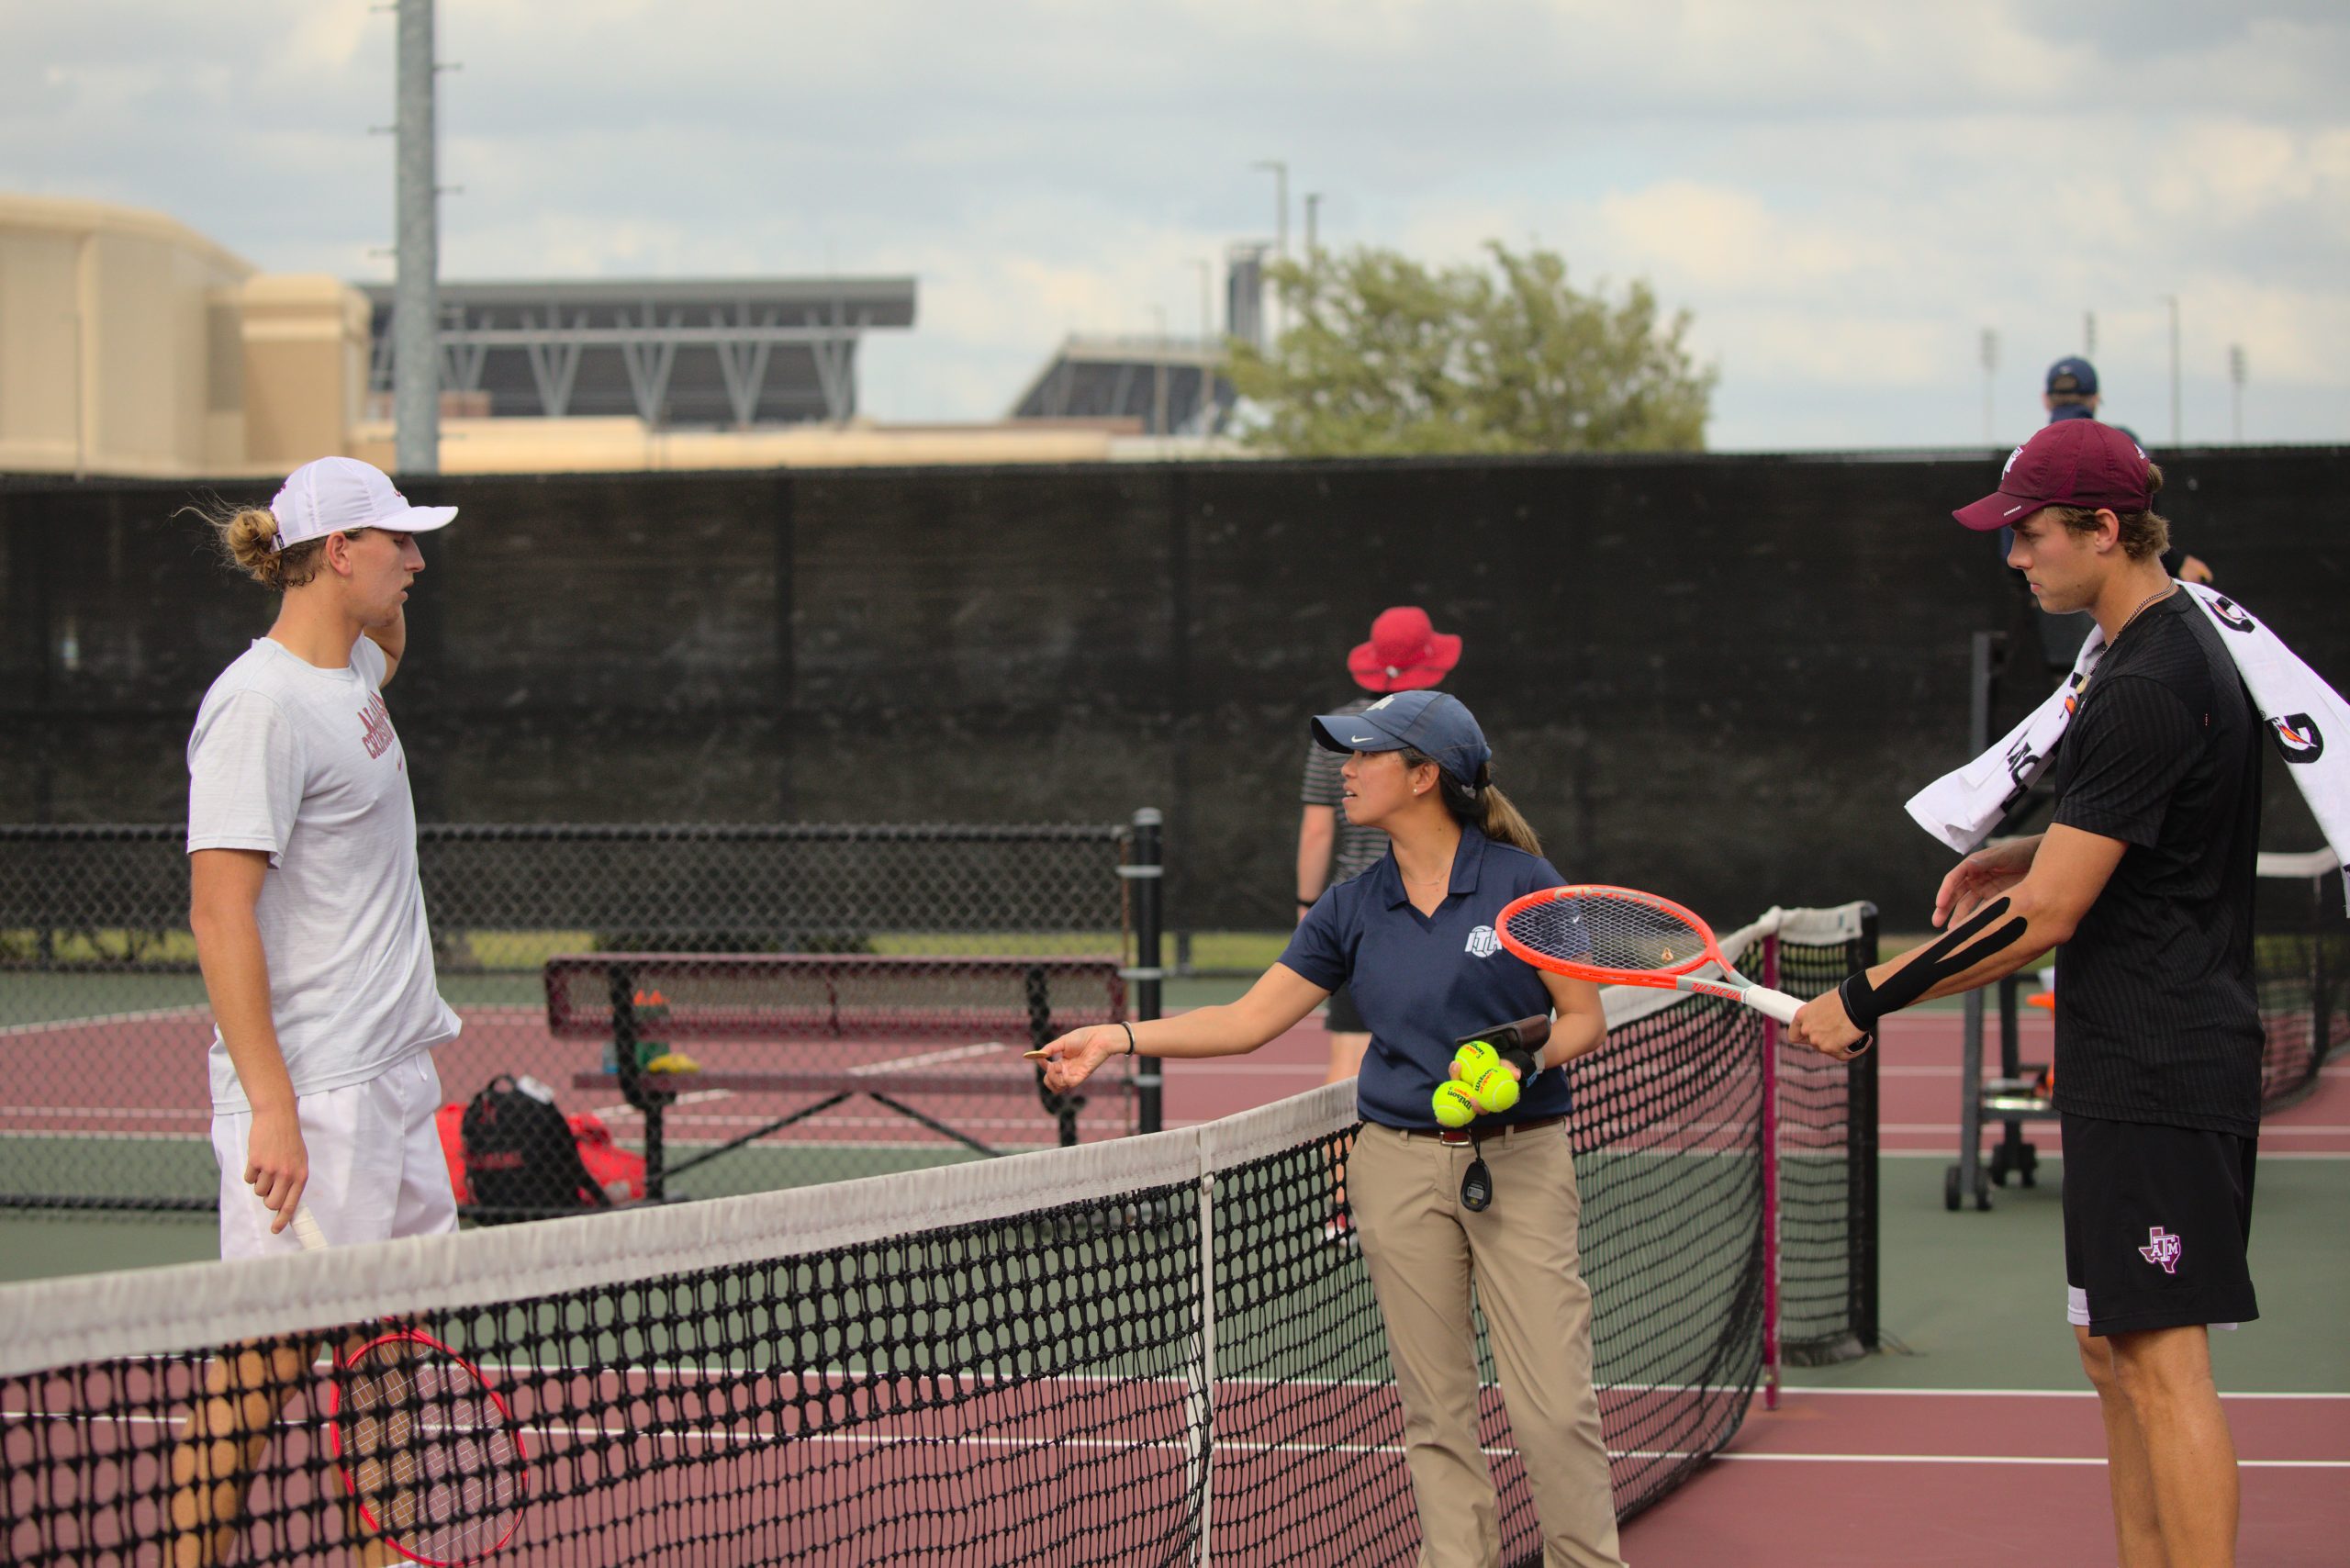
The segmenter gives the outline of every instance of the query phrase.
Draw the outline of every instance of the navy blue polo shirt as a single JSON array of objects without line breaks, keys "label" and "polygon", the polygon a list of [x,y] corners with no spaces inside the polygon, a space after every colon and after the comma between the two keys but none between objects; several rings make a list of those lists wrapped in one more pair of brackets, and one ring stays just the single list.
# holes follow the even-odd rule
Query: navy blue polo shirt
[{"label": "navy blue polo shirt", "polygon": [[[1359,1078],[1359,1109],[1366,1119],[1394,1127],[1434,1127],[1431,1092],[1448,1078],[1456,1039],[1516,1018],[1550,1014],[1552,1001],[1539,971],[1501,947],[1494,933],[1499,912],[1516,897],[1565,881],[1546,859],[1489,840],[1474,828],[1464,828],[1445,899],[1429,916],[1412,907],[1392,850],[1361,875],[1327,889],[1300,924],[1279,962],[1319,988],[1333,991],[1345,981],[1372,1035]],[[1547,1070],[1537,1076],[1514,1109],[1492,1120],[1504,1123],[1566,1113],[1571,1100],[1564,1072]]]}]

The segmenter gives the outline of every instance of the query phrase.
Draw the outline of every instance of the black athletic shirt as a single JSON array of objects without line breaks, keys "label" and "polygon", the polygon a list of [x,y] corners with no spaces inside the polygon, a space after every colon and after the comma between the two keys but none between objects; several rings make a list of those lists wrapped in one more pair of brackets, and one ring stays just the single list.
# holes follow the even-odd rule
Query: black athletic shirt
[{"label": "black athletic shirt", "polygon": [[2128,623],[2092,675],[2054,759],[2055,823],[2124,842],[2129,847],[2072,938],[2056,951],[2055,1105],[2071,1114],[2257,1136],[2262,1036],[2253,975],[2252,923],[2260,804],[2260,726],[2218,632],[2183,593],[2174,593]]}]

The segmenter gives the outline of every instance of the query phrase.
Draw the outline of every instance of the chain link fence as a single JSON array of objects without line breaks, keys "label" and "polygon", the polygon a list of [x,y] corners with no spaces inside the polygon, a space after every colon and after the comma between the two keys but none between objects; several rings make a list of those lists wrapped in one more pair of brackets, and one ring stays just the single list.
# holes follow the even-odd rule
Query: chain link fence
[{"label": "chain link fence", "polygon": [[[491,1190],[476,1218],[576,1205],[513,1199],[579,1174],[582,1204],[643,1191],[648,1126],[655,1132],[655,1185],[666,1154],[671,1198],[808,1183],[1135,1131],[1156,1123],[1156,1081],[1104,1074],[1075,1109],[1046,1095],[1024,1051],[1036,1031],[1158,1013],[1157,812],[1128,824],[1019,826],[906,824],[422,826],[419,855],[442,991],[464,1022],[462,1036],[434,1052],[445,1096],[444,1142],[460,1144],[463,1107],[498,1079],[552,1092],[554,1122],[504,1092],[474,1116]],[[205,1059],[213,1027],[188,926],[185,829],[158,826],[0,826],[0,1208],[213,1213],[218,1202]],[[598,1013],[559,996],[551,964],[612,954],[672,959]],[[755,976],[734,969],[732,1022],[698,1002],[694,956],[724,971],[729,955],[798,955]],[[843,1001],[839,971],[862,965],[864,991]],[[894,1074],[888,1104],[859,1081]],[[530,1142],[554,1126],[561,1147]]]}]

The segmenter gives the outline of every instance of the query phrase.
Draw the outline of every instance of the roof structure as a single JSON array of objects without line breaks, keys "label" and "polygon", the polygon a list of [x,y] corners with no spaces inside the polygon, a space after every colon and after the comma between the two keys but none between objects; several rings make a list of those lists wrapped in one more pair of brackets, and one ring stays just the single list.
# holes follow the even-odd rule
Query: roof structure
[{"label": "roof structure", "polygon": [[[856,349],[869,330],[912,328],[916,315],[916,281],[909,276],[442,283],[440,286],[442,390],[486,395],[490,416],[636,415],[652,427],[747,426],[849,420],[857,413]],[[393,289],[389,284],[361,285],[373,308],[370,390],[387,393],[392,386]]]},{"label": "roof structure", "polygon": [[1014,420],[1136,419],[1146,434],[1204,436],[1220,432],[1229,418],[1237,394],[1221,374],[1226,352],[1221,341],[1189,338],[1073,335],[1065,341],[1013,402],[1006,417]]}]

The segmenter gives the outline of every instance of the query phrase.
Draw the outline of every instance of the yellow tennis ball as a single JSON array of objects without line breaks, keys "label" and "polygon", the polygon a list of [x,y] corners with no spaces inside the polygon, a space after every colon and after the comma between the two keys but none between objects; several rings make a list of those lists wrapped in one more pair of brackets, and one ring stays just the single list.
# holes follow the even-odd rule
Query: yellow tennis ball
[{"label": "yellow tennis ball", "polygon": [[1506,1112],[1516,1104],[1520,1096],[1520,1086],[1515,1075],[1505,1066],[1496,1061],[1472,1073],[1468,1081],[1470,1092],[1483,1111],[1490,1113]]},{"label": "yellow tennis ball", "polygon": [[1479,1103],[1467,1087],[1458,1081],[1449,1081],[1436,1087],[1432,1098],[1432,1109],[1436,1119],[1441,1126],[1456,1128],[1468,1126],[1479,1113]]},{"label": "yellow tennis ball", "polygon": [[1462,1068],[1461,1077],[1465,1079],[1473,1075],[1477,1068],[1499,1062],[1498,1052],[1490,1042],[1483,1040],[1472,1040],[1460,1046],[1453,1059]]}]

